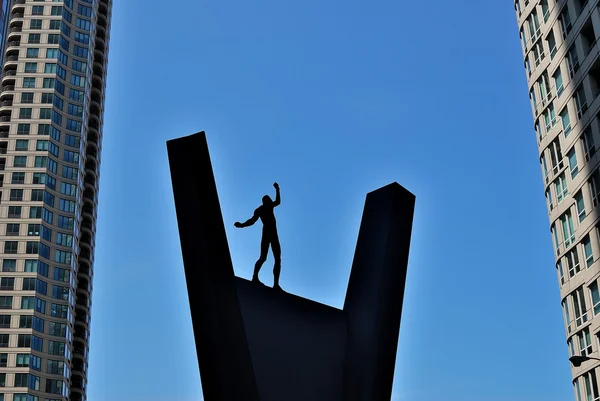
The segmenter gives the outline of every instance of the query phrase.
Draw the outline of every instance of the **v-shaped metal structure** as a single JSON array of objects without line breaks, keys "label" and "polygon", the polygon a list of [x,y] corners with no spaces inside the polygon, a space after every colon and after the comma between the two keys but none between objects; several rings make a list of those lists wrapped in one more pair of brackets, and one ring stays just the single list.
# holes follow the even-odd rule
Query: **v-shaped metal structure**
[{"label": "v-shaped metal structure", "polygon": [[367,194],[343,311],[290,294],[277,292],[235,276],[223,221],[205,133],[200,133],[168,141],[167,145],[183,259],[204,399],[210,401],[389,401],[391,396],[415,203],[415,196],[398,184],[393,183]]}]

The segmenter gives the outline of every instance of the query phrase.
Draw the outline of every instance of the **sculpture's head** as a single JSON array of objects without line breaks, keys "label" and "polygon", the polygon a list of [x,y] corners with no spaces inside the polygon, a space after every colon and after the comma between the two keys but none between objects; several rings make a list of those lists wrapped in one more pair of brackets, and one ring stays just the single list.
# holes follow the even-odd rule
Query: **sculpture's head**
[{"label": "sculpture's head", "polygon": [[272,199],[267,195],[265,195],[264,197],[263,195],[262,201],[263,205],[268,206],[272,205],[273,203]]}]

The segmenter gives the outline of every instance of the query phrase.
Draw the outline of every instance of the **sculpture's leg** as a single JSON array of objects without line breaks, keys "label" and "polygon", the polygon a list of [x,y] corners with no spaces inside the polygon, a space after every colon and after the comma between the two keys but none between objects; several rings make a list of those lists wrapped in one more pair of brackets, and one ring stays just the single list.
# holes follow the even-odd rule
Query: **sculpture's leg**
[{"label": "sculpture's leg", "polygon": [[205,134],[201,133],[169,141],[167,145],[179,232],[195,339],[202,384],[204,401],[259,401],[259,397],[234,280],[234,273],[221,212]]},{"label": "sculpture's leg", "polygon": [[281,269],[281,249],[279,240],[278,236],[275,236],[271,243],[271,247],[274,257],[274,267],[273,271],[274,277],[274,284],[273,288],[280,289],[279,281],[280,277]]},{"label": "sculpture's leg", "polygon": [[263,264],[267,260],[269,245],[269,241],[263,232],[261,239],[260,252],[259,258],[255,264],[252,281],[257,283],[261,283],[259,279],[259,273]]},{"label": "sculpture's leg", "polygon": [[415,197],[396,182],[368,194],[366,200],[344,306],[348,322],[348,336],[345,359],[344,388],[344,401],[390,401],[392,387],[409,251],[415,201]]}]

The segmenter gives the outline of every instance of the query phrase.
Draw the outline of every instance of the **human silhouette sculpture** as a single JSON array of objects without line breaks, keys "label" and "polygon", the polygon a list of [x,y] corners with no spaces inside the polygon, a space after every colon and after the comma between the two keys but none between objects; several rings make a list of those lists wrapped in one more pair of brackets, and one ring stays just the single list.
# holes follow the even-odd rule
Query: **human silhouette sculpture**
[{"label": "human silhouette sculpture", "polygon": [[262,236],[260,250],[260,256],[255,265],[252,281],[258,283],[262,284],[258,277],[259,272],[267,257],[268,251],[270,246],[275,260],[273,273],[274,275],[274,289],[281,290],[279,284],[279,280],[281,269],[281,250],[277,230],[274,212],[274,208],[280,204],[280,191],[278,183],[273,184],[276,191],[276,198],[274,202],[268,195],[263,196],[262,201],[262,205],[255,210],[253,217],[243,223],[235,222],[234,227],[241,228],[252,226],[260,218],[263,224]]}]

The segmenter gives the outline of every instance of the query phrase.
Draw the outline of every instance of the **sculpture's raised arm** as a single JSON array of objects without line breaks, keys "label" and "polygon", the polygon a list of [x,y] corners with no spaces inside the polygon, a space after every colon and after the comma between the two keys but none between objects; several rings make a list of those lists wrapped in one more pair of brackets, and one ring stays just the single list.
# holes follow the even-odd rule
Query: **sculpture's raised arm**
[{"label": "sculpture's raised arm", "polygon": [[276,182],[272,185],[275,187],[276,191],[276,198],[273,204],[273,207],[275,207],[279,205],[281,203],[280,192],[279,184]]}]

